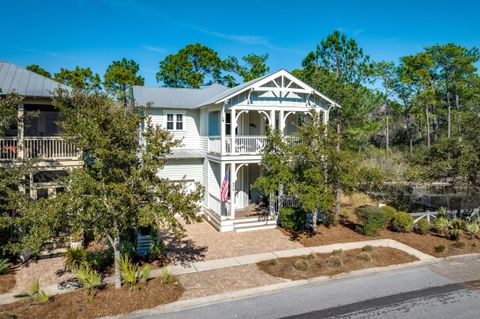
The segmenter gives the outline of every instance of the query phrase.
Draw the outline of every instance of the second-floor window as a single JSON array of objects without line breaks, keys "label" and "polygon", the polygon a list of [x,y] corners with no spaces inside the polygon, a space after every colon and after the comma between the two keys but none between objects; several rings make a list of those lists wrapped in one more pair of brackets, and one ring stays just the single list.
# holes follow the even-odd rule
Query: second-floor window
[{"label": "second-floor window", "polygon": [[166,122],[166,126],[167,130],[175,130],[179,131],[184,130],[184,114],[182,113],[167,113]]}]

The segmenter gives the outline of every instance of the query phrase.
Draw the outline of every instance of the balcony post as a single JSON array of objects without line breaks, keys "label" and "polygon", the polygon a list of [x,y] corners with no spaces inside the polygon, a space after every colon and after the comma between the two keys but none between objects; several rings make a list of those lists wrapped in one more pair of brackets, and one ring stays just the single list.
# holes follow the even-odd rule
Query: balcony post
[{"label": "balcony post", "polygon": [[24,139],[24,121],[25,115],[24,105],[23,103],[19,103],[18,107],[18,111],[17,138],[17,158],[19,159],[23,159],[25,158]]},{"label": "balcony post", "polygon": [[282,109],[279,111],[280,115],[279,113],[280,118],[279,119],[279,123],[280,127],[279,127],[281,135],[283,136],[284,135],[285,121],[284,114],[284,110]]},{"label": "balcony post", "polygon": [[235,154],[236,152],[236,129],[237,125],[236,114],[236,110],[232,108],[231,111],[231,154]]},{"label": "balcony post", "polygon": [[235,219],[235,192],[236,172],[236,165],[233,161],[230,165],[230,211],[230,215],[229,213],[231,219]]},{"label": "balcony post", "polygon": [[270,126],[273,131],[275,128],[275,110],[271,110],[270,113],[270,123],[271,121]]},{"label": "balcony post", "polygon": [[225,139],[226,133],[226,126],[225,128],[226,123],[225,108],[225,103],[222,107],[220,114],[220,123],[221,139],[220,137],[221,145],[221,153],[222,155],[225,154],[226,150],[226,137]]},{"label": "balcony post", "polygon": [[225,216],[226,214],[226,203],[221,200],[221,188],[223,181],[225,177],[225,162],[221,162],[220,165],[220,191],[219,195],[220,201],[220,219],[223,215],[225,211]]}]

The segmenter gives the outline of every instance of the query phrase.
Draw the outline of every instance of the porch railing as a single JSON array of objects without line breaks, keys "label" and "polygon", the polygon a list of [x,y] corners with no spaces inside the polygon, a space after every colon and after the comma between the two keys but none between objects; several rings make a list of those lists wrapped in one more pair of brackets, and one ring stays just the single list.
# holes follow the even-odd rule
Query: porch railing
[{"label": "porch railing", "polygon": [[[23,157],[26,159],[40,158],[45,159],[72,159],[79,158],[79,153],[73,143],[66,141],[60,137],[24,137],[23,142]],[[22,157],[20,144],[17,137],[0,137],[0,160],[13,160]]]},{"label": "porch railing", "polygon": [[209,193],[209,208],[219,215],[220,217],[222,214],[222,207],[221,200],[216,196],[211,193]]},{"label": "porch railing", "polygon": [[[239,155],[250,154],[260,154],[266,144],[267,138],[266,136],[235,136],[235,154]],[[221,154],[222,150],[220,137],[209,137],[209,148],[208,150],[210,153]],[[225,154],[232,154],[232,137],[225,137]]]}]

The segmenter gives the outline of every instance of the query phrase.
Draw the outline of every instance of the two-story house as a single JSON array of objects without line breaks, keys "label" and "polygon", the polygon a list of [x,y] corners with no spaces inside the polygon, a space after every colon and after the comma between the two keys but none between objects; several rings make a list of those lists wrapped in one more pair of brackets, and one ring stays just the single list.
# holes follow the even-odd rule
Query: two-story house
[{"label": "two-story house", "polygon": [[58,110],[51,104],[55,89],[62,85],[57,82],[15,65],[7,62],[0,62],[0,98],[9,93],[15,92],[24,98],[18,105],[18,122],[14,124],[4,132],[3,136],[0,135],[0,166],[9,166],[18,164],[26,160],[34,160],[32,170],[30,174],[30,195],[34,198],[38,198],[50,196],[61,190],[54,182],[57,177],[67,175],[70,168],[82,166],[82,162],[79,153],[72,144],[62,139],[62,131],[58,124],[60,117]]},{"label": "two-story house", "polygon": [[[267,127],[278,128],[287,139],[294,132],[304,116],[314,110],[322,114],[324,122],[328,121],[329,110],[338,104],[284,70],[280,70],[232,88],[215,84],[198,89],[150,87],[137,86],[133,88],[135,103],[142,106],[150,105],[149,114],[153,123],[171,131],[174,137],[183,140],[183,145],[175,150],[168,158],[166,166],[159,174],[164,177],[181,182],[191,183],[195,181],[201,183],[206,189],[203,205],[203,209],[206,219],[220,231],[240,231],[275,227],[276,217],[268,214],[256,212],[262,196],[250,185],[269,168],[262,167],[261,152],[265,144]],[[221,190],[224,179],[228,181],[229,192],[222,202]]]}]

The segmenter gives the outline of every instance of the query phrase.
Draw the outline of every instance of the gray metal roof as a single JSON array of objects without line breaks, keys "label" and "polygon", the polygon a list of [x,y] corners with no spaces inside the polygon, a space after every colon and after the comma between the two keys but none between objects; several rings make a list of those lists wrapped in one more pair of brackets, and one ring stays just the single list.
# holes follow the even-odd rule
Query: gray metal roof
[{"label": "gray metal roof", "polygon": [[55,90],[60,86],[65,88],[67,87],[55,81],[28,70],[7,62],[0,62],[0,86],[1,94],[5,94],[15,92],[23,96],[32,97],[52,97]]},{"label": "gray metal roof", "polygon": [[198,106],[203,102],[220,93],[229,89],[221,84],[213,84],[199,89],[185,88],[174,88],[156,87],[134,86],[133,91],[135,102],[140,105],[145,106],[151,102],[153,107],[170,108],[177,108],[192,109]]},{"label": "gray metal roof", "polygon": [[203,158],[205,157],[205,153],[203,151],[195,149],[174,149],[170,155],[169,153],[166,157],[167,159],[171,159],[196,158]]}]

